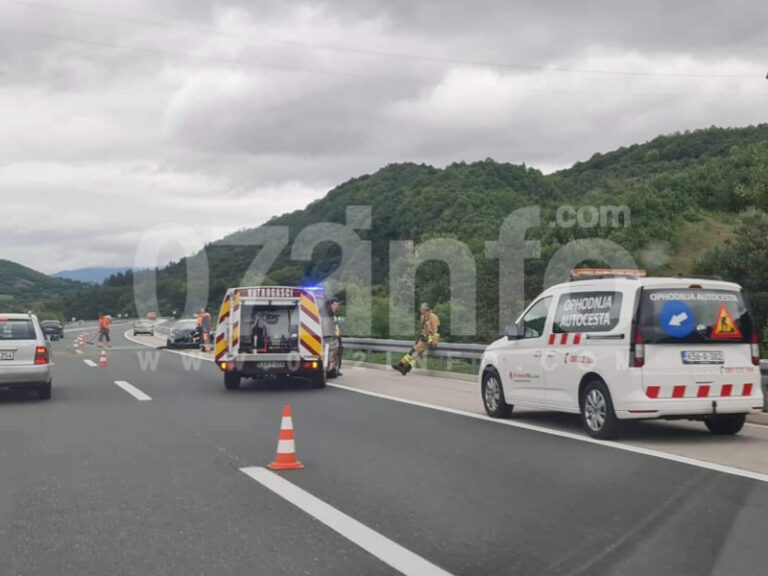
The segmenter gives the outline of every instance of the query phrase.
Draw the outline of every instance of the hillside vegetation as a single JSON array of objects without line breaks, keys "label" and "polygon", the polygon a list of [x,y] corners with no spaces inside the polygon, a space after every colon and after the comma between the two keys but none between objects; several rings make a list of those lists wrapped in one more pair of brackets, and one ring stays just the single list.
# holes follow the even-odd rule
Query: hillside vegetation
[{"label": "hillside vegetation", "polygon": [[[389,336],[387,313],[389,240],[412,240],[417,244],[435,237],[451,237],[467,244],[477,262],[478,340],[490,340],[498,331],[498,260],[485,258],[485,242],[497,239],[502,221],[516,209],[536,205],[541,207],[541,224],[528,230],[528,238],[541,240],[541,258],[526,261],[526,297],[531,298],[542,289],[544,271],[552,254],[573,240],[593,237],[609,239],[626,249],[652,273],[673,274],[713,269],[738,282],[742,271],[717,265],[723,261],[722,248],[742,223],[740,214],[751,207],[764,208],[768,168],[768,124],[736,129],[713,128],[658,137],[650,141],[595,156],[566,170],[547,175],[529,167],[487,160],[473,163],[454,163],[442,169],[409,163],[386,166],[375,173],[348,180],[305,208],[273,219],[267,225],[289,227],[291,241],[306,226],[320,222],[344,223],[347,205],[366,205],[372,208],[372,227],[360,235],[373,243],[373,336]],[[210,307],[216,310],[226,287],[238,284],[260,247],[226,245],[245,242],[257,232],[245,229],[205,248],[210,268]],[[270,270],[267,282],[278,284],[317,283],[338,265],[341,255],[337,247],[327,242],[316,249],[311,262],[292,262],[288,246]],[[132,312],[132,277],[118,275],[104,285],[61,300],[65,310],[75,316],[96,315],[96,306],[116,312]],[[632,216],[628,226],[601,225],[586,228],[554,226],[558,207],[563,206],[628,206]],[[446,266],[432,262],[420,266],[417,278],[417,299],[435,302],[449,335],[449,292]],[[158,294],[162,313],[183,309],[186,292],[186,259],[158,271]],[[764,323],[768,310],[758,303],[757,312]],[[766,274],[752,269],[751,274]]]},{"label": "hillside vegetation", "polygon": [[43,316],[64,319],[64,301],[67,296],[73,296],[83,290],[84,286],[80,283],[51,277],[11,261],[0,259],[0,310],[11,312],[25,312],[31,309]]}]

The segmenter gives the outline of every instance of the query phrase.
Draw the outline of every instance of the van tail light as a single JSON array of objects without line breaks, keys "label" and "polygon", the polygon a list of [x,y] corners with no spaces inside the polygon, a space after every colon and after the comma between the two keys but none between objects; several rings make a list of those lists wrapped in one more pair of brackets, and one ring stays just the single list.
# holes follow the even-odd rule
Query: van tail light
[{"label": "van tail light", "polygon": [[751,348],[752,364],[756,366],[760,366],[760,350],[757,330],[753,328],[752,332],[751,343]]},{"label": "van tail light", "polygon": [[35,365],[45,365],[49,363],[49,353],[47,347],[36,347],[35,357],[34,362]]},{"label": "van tail light", "polygon": [[631,360],[631,366],[636,367],[643,367],[645,363],[645,344],[640,331],[639,327],[635,327],[635,331],[633,344],[634,348]]}]

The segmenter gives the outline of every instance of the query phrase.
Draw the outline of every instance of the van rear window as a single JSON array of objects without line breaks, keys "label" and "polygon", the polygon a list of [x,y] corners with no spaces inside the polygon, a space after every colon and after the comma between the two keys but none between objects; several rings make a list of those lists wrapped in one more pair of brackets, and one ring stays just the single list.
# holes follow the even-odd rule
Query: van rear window
[{"label": "van rear window", "polygon": [[589,292],[571,293],[562,295],[559,300],[554,320],[553,329],[554,333],[594,332],[603,332],[612,330],[619,322],[622,299],[621,292],[595,291]]},{"label": "van rear window", "polygon": [[638,315],[641,334],[645,342],[651,344],[674,343],[749,343],[752,334],[753,325],[751,316],[741,293],[732,291],[701,289],[652,289],[643,291]]}]

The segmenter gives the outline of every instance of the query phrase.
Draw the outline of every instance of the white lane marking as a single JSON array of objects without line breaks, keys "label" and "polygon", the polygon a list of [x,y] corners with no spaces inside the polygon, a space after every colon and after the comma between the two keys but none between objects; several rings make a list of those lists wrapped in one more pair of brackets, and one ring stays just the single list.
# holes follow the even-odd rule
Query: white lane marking
[{"label": "white lane marking", "polygon": [[75,350],[75,353],[79,355],[82,355],[83,353],[84,352],[80,349],[76,349],[78,350]]},{"label": "white lane marking", "polygon": [[[656,450],[629,445],[613,441],[604,441],[577,434],[510,420],[494,419],[485,415],[397,397],[327,382],[327,386],[339,389],[379,398],[475,419],[491,423],[510,426],[593,444],[602,447],[611,448],[676,462],[768,483],[768,475],[736,467],[724,465]],[[184,352],[166,350],[170,352],[184,355]],[[202,358],[213,363],[213,358]]]},{"label": "white lane marking", "polygon": [[150,401],[151,397],[146,394],[145,393],[129,383],[125,381],[114,381],[115,384],[140,401]]},{"label": "white lane marking", "polygon": [[451,576],[450,573],[433,564],[316,497],[280,476],[262,467],[250,467],[239,469],[247,475],[286,500],[406,576]]},{"label": "white lane marking", "polygon": [[342,385],[328,383],[327,386],[379,398],[475,419],[491,423],[509,426],[592,444],[598,446],[616,449],[707,469],[723,473],[768,483],[768,474],[761,473],[736,467],[714,463],[706,461],[647,448],[610,441],[599,440],[573,433],[512,420],[494,419],[485,415],[397,397],[369,391],[357,389]]},{"label": "white lane marking", "polygon": [[87,365],[91,367],[97,367],[97,364],[93,361],[89,359],[84,359],[83,362]]}]

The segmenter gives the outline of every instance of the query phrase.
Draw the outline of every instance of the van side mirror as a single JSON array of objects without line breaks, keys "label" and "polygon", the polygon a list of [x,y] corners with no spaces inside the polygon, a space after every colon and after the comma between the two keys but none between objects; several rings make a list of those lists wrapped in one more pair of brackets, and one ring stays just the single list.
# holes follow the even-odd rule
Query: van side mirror
[{"label": "van side mirror", "polygon": [[510,324],[505,327],[504,333],[508,340],[520,340],[523,336],[523,332],[519,324]]}]

